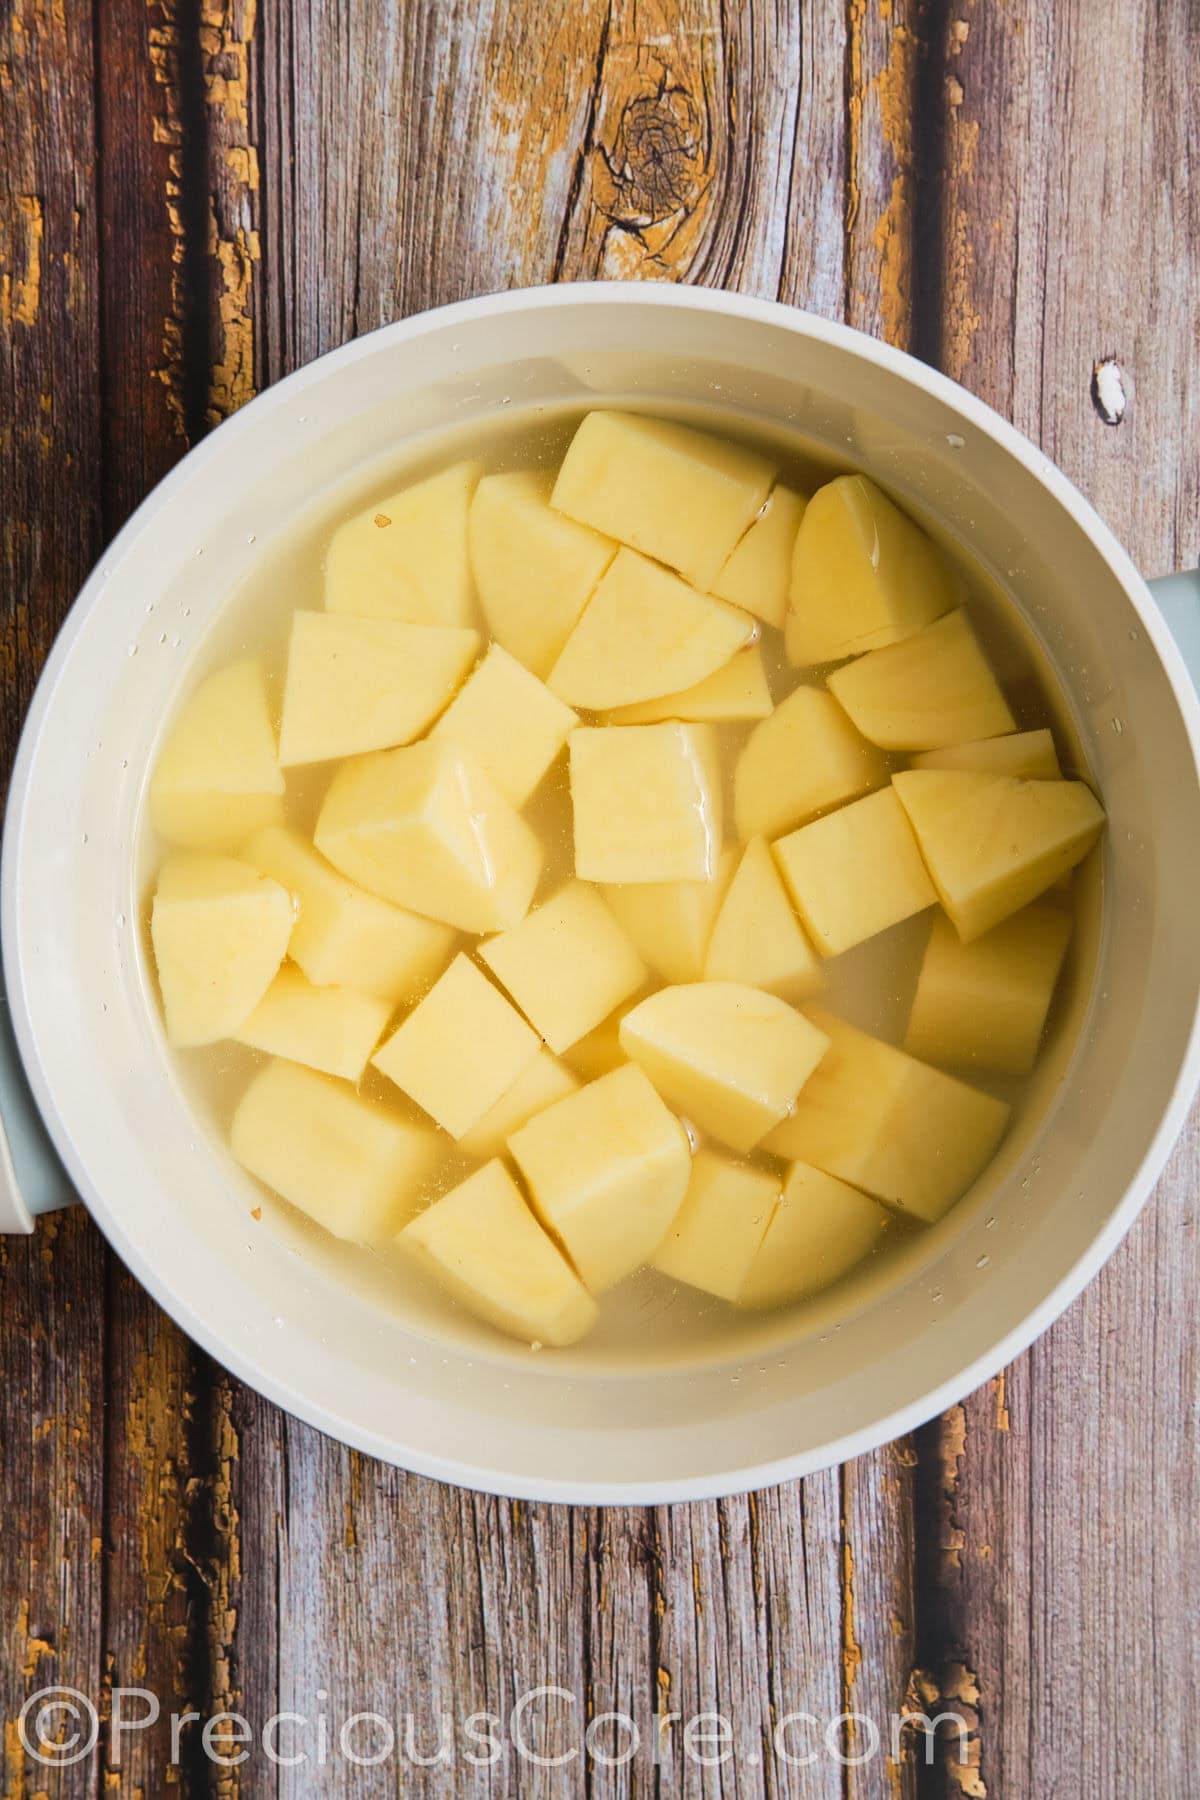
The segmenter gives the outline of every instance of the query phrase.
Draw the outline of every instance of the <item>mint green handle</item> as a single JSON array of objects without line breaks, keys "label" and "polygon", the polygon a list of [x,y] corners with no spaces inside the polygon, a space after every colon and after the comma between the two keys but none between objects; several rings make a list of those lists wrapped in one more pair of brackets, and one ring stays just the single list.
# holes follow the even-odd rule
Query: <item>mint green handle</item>
[{"label": "mint green handle", "polygon": [[1194,682],[1200,689],[1200,569],[1150,580],[1148,585],[1177,643]]}]

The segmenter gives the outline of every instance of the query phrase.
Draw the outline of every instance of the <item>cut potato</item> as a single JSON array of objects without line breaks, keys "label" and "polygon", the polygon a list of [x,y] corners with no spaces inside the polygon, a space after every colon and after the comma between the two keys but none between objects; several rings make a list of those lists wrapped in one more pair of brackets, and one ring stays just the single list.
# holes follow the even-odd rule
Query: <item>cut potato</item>
[{"label": "cut potato", "polygon": [[236,852],[255,831],[281,821],[284,778],[280,770],[264,672],[256,658],[243,658],[207,677],[183,705],[156,763],[149,794],[151,820],[158,835],[169,845],[215,852]]},{"label": "cut potato", "polygon": [[890,786],[857,801],[782,838],[774,847],[780,871],[807,932],[825,957],[834,956],[936,903],[937,897],[904,810]]},{"label": "cut potato", "polygon": [[789,1168],[778,1207],[774,1211],[756,1255],[735,1298],[745,1308],[764,1308],[791,1303],[833,1284],[881,1244],[889,1215],[875,1200],[825,1172],[798,1161]]},{"label": "cut potato", "polygon": [[914,755],[911,762],[914,768],[953,769],[1034,779],[1055,780],[1063,778],[1051,731],[1044,728],[970,742],[964,742]]},{"label": "cut potato", "polygon": [[177,1047],[195,1046],[233,1035],[267,991],[286,953],[294,921],[293,903],[285,888],[244,863],[216,855],[180,852],[167,857],[161,866],[151,912],[151,937],[165,1013],[168,1040]]},{"label": "cut potato", "polygon": [[457,1139],[475,1127],[532,1064],[541,1048],[538,1036],[466,955],[461,953],[374,1055],[373,1064]]},{"label": "cut potato", "polygon": [[674,423],[633,414],[597,411],[587,414],[575,432],[554,485],[551,502],[557,510],[677,570],[697,589],[709,591],[733,549],[765,503],[776,471],[765,458],[738,445]]},{"label": "cut potato", "polygon": [[794,666],[810,666],[839,660],[897,642],[949,611],[956,601],[956,583],[950,566],[934,542],[869,479],[857,474],[840,476],[820,488],[809,502],[798,530],[793,557],[790,604],[785,630],[786,652]]},{"label": "cut potato", "polygon": [[684,1201],[650,1262],[661,1274],[727,1300],[735,1300],[751,1270],[779,1199],[780,1183],[773,1174],[740,1164],[702,1148],[693,1159],[691,1178]]},{"label": "cut potato", "polygon": [[963,945],[949,920],[940,914],[936,917],[919,976],[904,1045],[909,1053],[930,1062],[1021,1075],[1032,1070],[1072,930],[1071,912],[1046,902],[1029,906],[969,943]]},{"label": "cut potato", "polygon": [[887,750],[920,751],[1016,731],[1016,722],[965,613],[960,607],[897,643],[872,651],[829,675],[828,686],[860,731],[871,742]]},{"label": "cut potato", "polygon": [[577,1090],[579,1083],[569,1069],[547,1050],[543,1048],[513,1084],[477,1123],[459,1139],[460,1148],[468,1156],[484,1161],[503,1152],[508,1137],[530,1119],[547,1107]]},{"label": "cut potato", "polygon": [[829,1040],[829,1051],[801,1091],[792,1115],[770,1134],[763,1148],[788,1159],[807,1162],[926,1222],[935,1223],[964,1194],[990,1161],[1006,1128],[1011,1110],[1006,1103],[919,1061],[822,1010],[810,1009],[811,1018]]},{"label": "cut potato", "polygon": [[1044,892],[1084,857],[1102,832],[1105,814],[1089,788],[1080,781],[1032,781],[965,771],[923,769],[903,772],[894,777],[894,788],[910,820],[940,899],[964,942],[976,938]]},{"label": "cut potato", "polygon": [[665,723],[650,726],[578,728],[569,739],[576,872],[581,878],[606,883],[709,881],[717,871],[722,837],[721,775],[717,740],[712,726]]},{"label": "cut potato", "polygon": [[549,687],[571,706],[607,710],[691,688],[727,664],[752,637],[756,628],[752,616],[697,591],[677,576],[630,549],[621,549],[600,581],[547,679]]},{"label": "cut potato", "polygon": [[472,630],[410,624],[392,619],[358,619],[327,613],[299,611],[293,613],[280,735],[280,763],[287,767],[403,745],[420,735],[449,702],[478,653],[479,635]]},{"label": "cut potato", "polygon": [[284,965],[254,1009],[233,1034],[239,1043],[357,1083],[392,1013],[390,1002],[346,987],[313,985],[296,966]]},{"label": "cut potato", "polygon": [[626,1064],[541,1112],[509,1137],[509,1149],[526,1181],[535,1213],[564,1249],[592,1293],[603,1292],[649,1259],[681,1205],[690,1175],[691,1159],[687,1136],[640,1069]]},{"label": "cut potato", "polygon": [[518,926],[482,944],[479,955],[553,1051],[561,1052],[594,1028],[644,984],[647,972],[635,948],[602,897],[591,887],[575,879],[530,912]]},{"label": "cut potato", "polygon": [[771,712],[773,705],[763,666],[761,648],[755,642],[739,652],[721,668],[691,688],[612,710],[608,722],[614,725],[650,723],[671,719],[686,721],[723,721],[766,718]]},{"label": "cut potato", "polygon": [[663,988],[627,1012],[620,1029],[620,1041],[628,1056],[643,1069],[663,1097],[697,1126],[738,1150],[750,1151],[787,1113],[824,1053],[828,1039],[801,1014],[776,997],[738,983],[706,982]]},{"label": "cut potato", "polygon": [[330,543],[325,562],[325,604],[328,610],[357,616],[401,620],[416,624],[456,626],[469,624],[473,610],[473,586],[467,551],[467,513],[480,471],[477,463],[464,461],[385,498],[351,518],[336,531]]},{"label": "cut potato", "polygon": [[673,984],[699,980],[704,972],[705,958],[713,925],[737,860],[732,846],[721,851],[716,873],[709,881],[665,882],[605,886],[605,894],[611,907],[643,959],[658,974]]},{"label": "cut potato", "polygon": [[478,485],[469,516],[470,553],[481,606],[495,640],[538,678],[547,676],[616,550],[617,543],[554,511],[547,503],[554,478],[537,470],[488,475]]},{"label": "cut potato", "polygon": [[801,495],[778,483],[772,490],[766,504],[728,558],[713,587],[714,595],[742,607],[774,627],[784,626],[788,607],[794,545],[807,502]]},{"label": "cut potato", "polygon": [[794,689],[752,732],[736,763],[734,786],[736,828],[743,842],[758,836],[773,838],[814,817],[819,813],[880,786],[888,779],[885,758],[861,736],[832,695],[813,687]]},{"label": "cut potato", "polygon": [[430,1127],[396,1117],[383,1107],[358,1097],[348,1086],[328,1076],[282,1060],[273,1060],[250,1084],[236,1109],[231,1128],[231,1149],[236,1160],[263,1183],[336,1237],[377,1246],[390,1239],[416,1207],[441,1153],[437,1135]]},{"label": "cut potato", "polygon": [[707,980],[739,982],[792,1000],[817,991],[824,984],[820,960],[796,917],[768,845],[762,838],[753,838],[747,846],[719,909],[710,937],[702,973]]},{"label": "cut potato", "polygon": [[398,1244],[417,1258],[447,1292],[465,1308],[503,1332],[536,1345],[564,1346],[578,1341],[596,1322],[597,1306],[560,1250],[537,1222],[510,1173],[499,1160],[492,1160],[418,1215],[399,1233]]},{"label": "cut potato", "polygon": [[563,747],[570,731],[579,723],[576,715],[499,645],[494,643],[430,733],[432,738],[453,743],[470,755],[515,807],[525,803]]},{"label": "cut potato", "polygon": [[541,871],[542,847],[533,831],[477,765],[452,745],[427,742],[349,761],[335,775],[322,806],[315,833],[316,847],[344,874],[374,894],[472,933],[508,929],[525,916]]}]

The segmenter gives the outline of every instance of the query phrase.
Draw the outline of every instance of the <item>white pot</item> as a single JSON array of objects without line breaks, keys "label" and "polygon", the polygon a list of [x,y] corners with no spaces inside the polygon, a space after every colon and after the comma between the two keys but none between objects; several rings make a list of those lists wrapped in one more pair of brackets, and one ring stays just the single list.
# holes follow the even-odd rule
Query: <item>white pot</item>
[{"label": "white pot", "polygon": [[[288,1410],[364,1451],[426,1474],[512,1495],[582,1501],[660,1501],[720,1494],[803,1474],[869,1449],[937,1412],[994,1373],[1046,1327],[1111,1253],[1151,1189],[1198,1084],[1200,716],[1184,660],[1143,580],[1094,512],[1044,456],[981,403],[918,363],[851,330],[772,304],[680,287],[584,285],[506,294],[445,308],[361,338],[269,390],[205,441],[155,491],[105,554],[68,617],[33,701],[10,790],[3,856],[3,952],[14,1028],[36,1104],[70,1179],[123,1259],[178,1323],[223,1364]],[[960,533],[1015,594],[1064,687],[1110,814],[1100,963],[1086,1024],[1054,1095],[1021,1127],[973,1194],[830,1335],[743,1345],[741,1359],[604,1370],[477,1339],[439,1341],[404,1309],[363,1298],[248,1215],[247,1191],[222,1148],[198,1127],[164,1051],[138,923],[143,876],[135,857],[148,768],[196,647],[258,548],[336,480],[419,435],[529,407],[629,397],[673,406],[697,398],[761,422],[796,426],[875,476],[904,503]],[[38,1210],[62,1201],[62,1182],[21,1101],[15,1063],[7,1077],[10,1224],[23,1222],[12,1177]],[[1200,594],[1192,586],[1169,595],[1189,631],[1200,631]]]}]

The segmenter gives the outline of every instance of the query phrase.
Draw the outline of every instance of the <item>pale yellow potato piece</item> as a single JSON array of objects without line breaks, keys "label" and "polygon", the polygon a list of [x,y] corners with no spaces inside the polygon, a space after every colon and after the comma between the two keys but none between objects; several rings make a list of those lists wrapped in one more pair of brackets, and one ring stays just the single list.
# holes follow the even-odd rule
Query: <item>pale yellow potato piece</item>
[{"label": "pale yellow potato piece", "polygon": [[390,1239],[417,1205],[442,1153],[437,1134],[427,1126],[397,1117],[381,1106],[358,1097],[346,1083],[278,1058],[253,1078],[238,1106],[231,1126],[231,1147],[235,1159],[272,1190],[336,1237],[376,1245]]},{"label": "pale yellow potato piece", "polygon": [[773,705],[763,666],[761,648],[757,643],[752,643],[732,657],[728,663],[694,686],[676,693],[614,709],[609,715],[608,723],[615,725],[650,723],[671,719],[687,721],[723,721],[766,718],[771,712]]},{"label": "pale yellow potato piece", "polygon": [[632,942],[600,894],[582,881],[572,880],[527,914],[521,924],[481,945],[479,955],[552,1050],[561,1053],[601,1022],[642,986],[648,973]]},{"label": "pale yellow potato piece", "polygon": [[929,1062],[1014,1074],[1027,1074],[1035,1064],[1051,1000],[1067,949],[1073,922],[1070,912],[1048,901],[1031,905],[969,943],[963,945],[948,918],[937,914],[919,974],[903,1048]]},{"label": "pale yellow potato piece", "polygon": [[526,1182],[535,1213],[563,1247],[591,1292],[601,1293],[649,1260],[683,1200],[692,1162],[686,1134],[640,1069],[627,1064],[544,1110],[509,1137],[509,1149]]},{"label": "pale yellow potato piece", "polygon": [[1047,780],[1061,779],[1062,775],[1051,731],[1046,727],[922,752],[911,757],[913,768],[952,769]]},{"label": "pale yellow potato piece", "polygon": [[928,1223],[936,1222],[968,1189],[990,1161],[1006,1129],[1011,1110],[1007,1104],[860,1031],[828,1012],[813,1008],[811,1018],[829,1040],[829,1050],[799,1094],[793,1113],[764,1142],[763,1148],[787,1159],[807,1162]]},{"label": "pale yellow potato piece", "polygon": [[1102,832],[1105,814],[1089,788],[1080,781],[1033,781],[966,771],[921,769],[898,773],[893,787],[910,820],[942,904],[963,941],[975,939],[1046,891],[1085,856]]},{"label": "pale yellow potato piece", "polygon": [[315,834],[316,848],[348,878],[389,901],[474,933],[507,929],[525,916],[541,871],[543,849],[530,827],[471,759],[449,744],[427,742],[349,761],[335,775],[320,811]]},{"label": "pale yellow potato piece", "polygon": [[508,1137],[530,1119],[550,1105],[576,1091],[579,1083],[571,1071],[548,1050],[542,1049],[515,1082],[474,1126],[459,1139],[460,1148],[467,1155],[482,1161],[503,1152]]},{"label": "pale yellow potato piece", "polygon": [[831,695],[814,687],[798,687],[753,729],[736,763],[734,785],[735,820],[739,837],[744,841],[758,836],[773,838],[831,808],[880,786],[887,781],[887,765],[881,753],[863,738]]},{"label": "pale yellow potato piece", "polygon": [[867,653],[829,675],[827,685],[866,739],[889,751],[922,751],[1016,731],[1015,720],[964,610],[959,608],[897,643]]},{"label": "pale yellow potato piece", "polygon": [[728,845],[721,851],[715,875],[707,881],[661,882],[604,886],[606,899],[645,962],[668,982],[679,983],[699,980],[704,972],[705,959],[714,923],[737,861],[736,851]]},{"label": "pale yellow potato piece", "polygon": [[774,1174],[735,1162],[702,1148],[693,1159],[691,1178],[684,1201],[650,1262],[661,1274],[727,1300],[735,1300],[753,1266],[779,1200],[780,1184]]},{"label": "pale yellow potato piece", "polygon": [[547,503],[554,478],[537,470],[487,475],[478,485],[469,516],[469,544],[480,603],[494,639],[536,676],[547,676],[617,548],[617,543],[554,511]]},{"label": "pale yellow potato piece", "polygon": [[313,985],[298,968],[285,963],[256,1006],[233,1035],[242,1044],[357,1083],[392,1013],[390,1002],[346,987]]},{"label": "pale yellow potato piece", "polygon": [[752,616],[697,591],[680,578],[632,550],[623,547],[605,572],[547,678],[549,688],[572,706],[605,711],[690,688],[723,667],[752,637],[756,628]]},{"label": "pale yellow potato piece", "polygon": [[721,771],[716,734],[712,726],[664,723],[637,727],[582,727],[570,734],[569,745],[576,873],[582,878],[605,883],[708,881],[717,872],[722,840]]},{"label": "pale yellow potato piece", "polygon": [[494,644],[430,732],[432,739],[453,743],[470,755],[515,807],[525,803],[563,747],[570,731],[579,723],[576,714],[498,644]]},{"label": "pale yellow potato piece", "polygon": [[287,953],[313,984],[347,987],[394,1002],[411,998],[445,968],[456,935],[452,927],[417,915],[370,894],[341,875],[297,832],[273,826],[253,837],[245,848],[245,860],[289,890],[298,911]]},{"label": "pale yellow potato piece", "polygon": [[765,503],[776,471],[763,456],[717,437],[673,423],[636,414],[598,411],[587,414],[577,429],[559,471],[550,502],[557,510],[674,568],[697,589],[709,590],[733,549]]},{"label": "pale yellow potato piece", "polygon": [[739,982],[794,1000],[819,990],[824,980],[820,959],[798,921],[767,843],[759,837],[749,841],[718,912],[709,940],[702,972],[706,980]]},{"label": "pale yellow potato piece", "polygon": [[667,987],[649,996],[624,1016],[619,1039],[628,1056],[642,1068],[665,1099],[702,1130],[743,1152],[752,1149],[787,1113],[826,1050],[827,1038],[808,1019],[777,997],[739,983],[705,982]]},{"label": "pale yellow potato piece", "polygon": [[889,1216],[876,1201],[833,1176],[799,1161],[789,1167],[781,1198],[735,1300],[746,1308],[766,1308],[790,1303],[833,1284],[881,1244]]},{"label": "pale yellow potato piece", "polygon": [[301,610],[293,613],[278,758],[285,767],[405,745],[422,733],[450,701],[478,653],[479,638],[473,630],[411,624],[387,618],[364,619]]},{"label": "pale yellow potato piece", "polygon": [[805,496],[776,483],[764,507],[726,561],[713,587],[714,595],[744,608],[770,625],[783,627],[788,609],[794,544],[807,503]]},{"label": "pale yellow potato piece", "polygon": [[541,1048],[538,1036],[467,955],[461,953],[373,1056],[372,1064],[399,1087],[456,1139],[475,1127],[530,1066]]},{"label": "pale yellow potato piece", "polygon": [[629,1060],[621,1046],[619,1033],[622,1014],[617,1012],[571,1046],[565,1056],[572,1069],[587,1083],[626,1064]]},{"label": "pale yellow potato piece", "polygon": [[325,560],[325,605],[329,610],[361,617],[387,618],[428,625],[461,626],[472,621],[474,592],[467,547],[467,514],[480,472],[479,464],[465,460],[382,499],[351,518],[334,532]]},{"label": "pale yellow potato piece", "polygon": [[236,852],[256,830],[282,820],[284,778],[280,770],[265,675],[259,660],[248,656],[225,666],[203,680],[184,703],[169,732],[154,769],[149,792],[150,817],[157,834],[169,845],[216,852]]},{"label": "pale yellow potato piece", "polygon": [[246,864],[223,856],[181,851],[168,856],[161,866],[151,912],[151,937],[165,1015],[168,1040],[176,1047],[196,1046],[233,1035],[270,986],[286,952],[294,921],[293,901],[285,888]]},{"label": "pale yellow potato piece", "polygon": [[775,853],[783,879],[807,932],[824,957],[834,956],[936,903],[937,897],[904,810],[890,786],[806,825],[775,843]]},{"label": "pale yellow potato piece", "polygon": [[400,1232],[397,1243],[420,1263],[458,1303],[499,1330],[532,1344],[563,1346],[576,1342],[590,1330],[597,1317],[597,1306],[566,1259],[534,1217],[511,1174],[499,1160],[492,1160],[419,1214]]},{"label": "pale yellow potato piece", "polygon": [[848,473],[822,486],[808,503],[795,542],[785,640],[788,658],[796,666],[810,666],[839,660],[899,641],[950,610],[957,598],[954,572],[935,543],[867,477]]}]

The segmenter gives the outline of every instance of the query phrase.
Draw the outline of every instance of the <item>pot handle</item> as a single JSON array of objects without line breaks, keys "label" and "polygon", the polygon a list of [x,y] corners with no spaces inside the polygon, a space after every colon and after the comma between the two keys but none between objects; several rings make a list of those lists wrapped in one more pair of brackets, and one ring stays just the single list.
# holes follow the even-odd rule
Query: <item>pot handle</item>
[{"label": "pot handle", "polygon": [[75,1202],[77,1195],[57,1156],[35,1104],[16,1045],[6,995],[0,989],[0,1234],[32,1233],[34,1216],[54,1211]]},{"label": "pot handle", "polygon": [[1194,682],[1200,689],[1200,569],[1149,580],[1148,586],[1179,648]]}]

